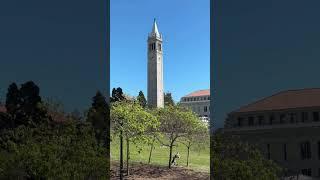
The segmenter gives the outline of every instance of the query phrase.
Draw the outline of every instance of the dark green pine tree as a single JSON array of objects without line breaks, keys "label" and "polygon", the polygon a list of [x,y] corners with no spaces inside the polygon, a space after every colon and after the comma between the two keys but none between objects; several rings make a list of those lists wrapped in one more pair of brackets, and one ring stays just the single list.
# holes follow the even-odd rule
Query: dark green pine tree
[{"label": "dark green pine tree", "polygon": [[9,86],[6,98],[6,103],[7,113],[11,115],[12,125],[15,127],[21,125],[32,126],[32,127],[36,126],[40,123],[47,122],[49,118],[46,108],[42,105],[42,101],[40,95],[40,89],[34,82],[30,81],[21,85],[20,90],[14,82]]},{"label": "dark green pine tree", "polygon": [[9,113],[12,116],[14,116],[15,113],[18,109],[20,102],[20,91],[16,83],[13,83],[9,85],[8,91],[6,97],[6,104],[5,104],[8,115]]},{"label": "dark green pine tree", "polygon": [[98,91],[94,97],[91,99],[93,100],[91,108],[89,110],[88,114],[87,121],[91,122],[95,130],[95,133],[96,139],[99,144],[102,142],[104,146],[107,146],[109,141],[110,126],[109,107],[105,97],[103,96],[101,92]]},{"label": "dark green pine tree", "polygon": [[110,99],[111,102],[116,102],[121,101],[125,99],[122,89],[119,87],[115,89],[114,87],[112,90],[112,95]]},{"label": "dark green pine tree", "polygon": [[145,108],[147,104],[147,101],[145,97],[143,92],[141,91],[139,91],[139,93],[137,97],[137,99],[139,103],[141,106],[141,107]]},{"label": "dark green pine tree", "polygon": [[174,106],[175,104],[173,100],[172,95],[170,92],[166,92],[168,93],[164,93],[164,100],[165,106]]}]

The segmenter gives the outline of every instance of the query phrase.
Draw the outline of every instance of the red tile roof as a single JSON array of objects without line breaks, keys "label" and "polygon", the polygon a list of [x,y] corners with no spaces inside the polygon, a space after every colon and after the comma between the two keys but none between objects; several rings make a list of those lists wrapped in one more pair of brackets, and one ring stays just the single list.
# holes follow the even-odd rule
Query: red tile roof
[{"label": "red tile roof", "polygon": [[309,107],[320,107],[320,88],[308,88],[310,89],[305,89],[291,90],[283,91],[273,95],[257,101],[242,107],[241,107],[237,110],[233,111],[233,113],[236,112],[247,112],[258,111],[279,110],[296,108]]},{"label": "red tile roof", "polygon": [[0,112],[6,112],[6,110],[5,106],[1,105],[0,106]]},{"label": "red tile roof", "polygon": [[204,96],[208,96],[209,95],[210,97],[210,89],[205,89],[207,90],[199,90],[191,93],[183,97],[191,97]]}]

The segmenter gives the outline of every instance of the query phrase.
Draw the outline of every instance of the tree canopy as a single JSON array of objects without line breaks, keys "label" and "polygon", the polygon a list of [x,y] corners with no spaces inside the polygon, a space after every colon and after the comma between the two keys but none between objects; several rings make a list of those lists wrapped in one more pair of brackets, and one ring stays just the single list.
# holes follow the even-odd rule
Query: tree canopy
[{"label": "tree canopy", "polygon": [[139,93],[137,97],[137,99],[141,107],[146,108],[147,102],[146,98],[145,97],[143,92],[141,91],[139,91]]},{"label": "tree canopy", "polygon": [[103,119],[107,121],[109,116],[105,101],[103,99],[102,95],[98,93],[93,100],[92,109],[88,118],[91,122],[80,121],[65,113],[59,103],[43,102],[39,94],[40,89],[34,82],[30,81],[21,85],[20,89],[14,82],[9,86],[7,95],[6,104],[7,112],[0,114],[0,179],[107,179],[109,174],[109,149],[99,143],[96,138],[96,128],[109,129],[107,126],[99,126],[95,123]]},{"label": "tree canopy", "polygon": [[175,105],[174,101],[172,97],[172,94],[169,92],[165,93],[164,94],[164,102],[165,106],[174,106]]},{"label": "tree canopy", "polygon": [[254,180],[258,179],[265,180],[276,180],[281,176],[282,170],[279,166],[272,161],[266,159],[256,147],[243,142],[239,137],[234,136],[226,135],[222,133],[216,133],[211,140],[213,145],[212,149],[211,160],[211,165],[214,171],[211,175],[214,179],[229,179],[250,180]]}]

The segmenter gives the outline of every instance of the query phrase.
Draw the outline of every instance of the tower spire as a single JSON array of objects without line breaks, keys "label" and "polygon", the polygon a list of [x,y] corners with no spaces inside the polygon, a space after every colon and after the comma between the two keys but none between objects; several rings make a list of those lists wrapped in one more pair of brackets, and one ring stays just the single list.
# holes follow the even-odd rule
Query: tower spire
[{"label": "tower spire", "polygon": [[152,30],[152,34],[155,34],[156,36],[160,36],[157,25],[156,20],[156,18],[154,18],[153,26]]}]

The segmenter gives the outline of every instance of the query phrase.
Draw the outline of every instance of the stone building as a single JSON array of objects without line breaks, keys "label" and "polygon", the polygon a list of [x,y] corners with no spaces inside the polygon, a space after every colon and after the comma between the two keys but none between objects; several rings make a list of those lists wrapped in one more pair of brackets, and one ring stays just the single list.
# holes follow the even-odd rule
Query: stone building
[{"label": "stone building", "polygon": [[183,106],[188,107],[194,112],[198,114],[200,119],[208,123],[210,119],[210,90],[208,89],[204,90],[201,90],[193,92],[185,96],[180,99],[180,104]]},{"label": "stone building", "polygon": [[148,84],[147,91],[147,98],[148,106],[151,107],[164,107],[164,96],[163,75],[163,56],[162,39],[162,35],[159,33],[157,25],[156,20],[154,20],[152,31],[148,36],[148,65],[147,80]]},{"label": "stone building", "polygon": [[283,167],[288,168],[287,175],[300,173],[308,176],[319,177],[320,175],[320,89],[315,88],[309,89],[291,90],[280,92],[242,107],[228,114],[225,124],[224,132],[228,134],[239,135],[241,139],[252,144],[256,144],[262,151],[267,158],[273,160]]}]

